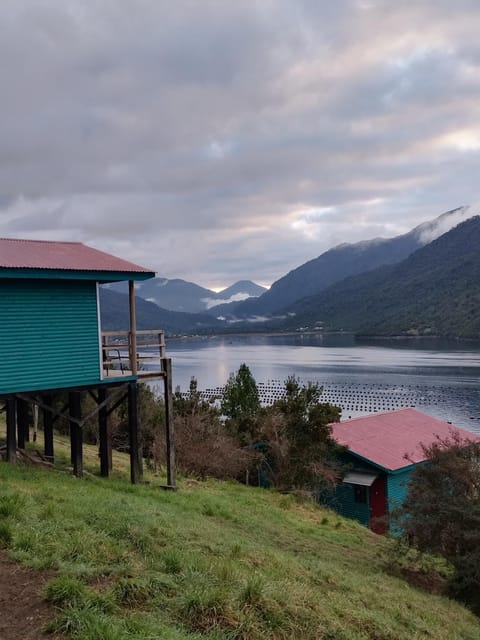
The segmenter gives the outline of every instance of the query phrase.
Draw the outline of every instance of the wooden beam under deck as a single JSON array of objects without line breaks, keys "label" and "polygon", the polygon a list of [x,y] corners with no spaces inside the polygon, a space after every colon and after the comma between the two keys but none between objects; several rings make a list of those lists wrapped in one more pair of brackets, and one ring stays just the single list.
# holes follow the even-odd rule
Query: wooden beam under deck
[{"label": "wooden beam under deck", "polygon": [[[167,460],[167,489],[176,489],[174,445],[171,360],[166,358],[164,331],[135,331],[135,306],[131,304],[131,331],[102,334],[102,354],[108,358],[108,349],[116,350],[119,354],[128,351],[130,368],[126,369],[121,361],[118,369],[105,369],[105,379],[97,385],[19,392],[3,396],[7,418],[7,460],[14,461],[16,456],[18,428],[18,445],[23,448],[28,437],[28,408],[32,403],[42,410],[45,456],[54,462],[53,427],[58,418],[69,421],[70,431],[71,460],[74,474],[80,478],[83,474],[83,425],[91,418],[98,414],[101,476],[107,477],[111,468],[111,444],[108,423],[108,415],[127,399],[130,448],[130,474],[132,483],[140,482],[142,472],[139,443],[139,426],[138,383],[163,378],[166,413],[165,430]],[[81,392],[88,392],[98,405],[86,415],[81,414]],[[143,360],[157,360],[158,370],[138,370],[138,362]],[[60,409],[56,408],[54,397],[58,394],[68,394],[68,402]],[[129,336],[127,344],[109,343],[109,338],[119,334]],[[137,335],[144,339],[137,344]],[[134,301],[133,291],[130,286],[130,292]],[[137,348],[145,350],[137,354]]]},{"label": "wooden beam under deck", "polygon": [[75,476],[82,477],[83,473],[83,430],[79,423],[81,422],[81,396],[79,391],[71,391],[69,394],[70,431],[71,447],[71,460],[73,467],[73,472]]},{"label": "wooden beam under deck", "polygon": [[9,396],[6,401],[6,458],[8,462],[14,462],[16,459],[16,423],[17,399],[13,396]]}]

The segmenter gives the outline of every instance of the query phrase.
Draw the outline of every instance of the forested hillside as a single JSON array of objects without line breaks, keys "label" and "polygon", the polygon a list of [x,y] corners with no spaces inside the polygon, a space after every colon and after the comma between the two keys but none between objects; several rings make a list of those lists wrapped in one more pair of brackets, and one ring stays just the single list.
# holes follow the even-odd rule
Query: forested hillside
[{"label": "forested hillside", "polygon": [[343,329],[371,335],[412,334],[470,337],[480,337],[480,218],[475,216],[417,251],[398,265],[379,268],[364,274],[343,280],[317,296],[307,297],[287,310],[296,314],[295,319],[290,324],[295,326],[314,325],[319,322],[331,329]]},{"label": "forested hillside", "polygon": [[395,264],[400,262],[445,230],[454,225],[465,209],[460,207],[416,227],[406,234],[390,238],[377,238],[350,244],[345,243],[331,249],[291,271],[274,283],[268,291],[255,300],[247,300],[236,307],[235,314],[239,316],[249,316],[276,312],[305,297],[318,294],[333,284],[347,277],[363,273],[383,265]]},{"label": "forested hillside", "polygon": [[[192,332],[199,331],[207,327],[213,329],[222,324],[214,318],[205,314],[198,314],[170,311],[159,307],[155,304],[136,296],[136,316],[138,329],[162,329],[171,334]],[[101,326],[104,331],[113,330],[127,330],[129,326],[129,310],[128,295],[100,287]]]}]

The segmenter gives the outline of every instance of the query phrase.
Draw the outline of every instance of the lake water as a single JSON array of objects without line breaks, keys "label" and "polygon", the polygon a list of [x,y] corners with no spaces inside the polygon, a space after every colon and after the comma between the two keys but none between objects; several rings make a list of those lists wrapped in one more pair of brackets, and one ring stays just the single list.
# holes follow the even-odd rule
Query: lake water
[{"label": "lake water", "polygon": [[289,375],[294,375],[305,381],[319,382],[324,387],[324,399],[343,406],[342,418],[346,418],[406,406],[414,406],[424,412],[480,434],[480,343],[422,339],[410,340],[357,340],[351,335],[304,335],[278,336],[250,335],[173,339],[167,340],[167,353],[172,359],[174,387],[179,386],[182,392],[187,390],[192,376],[197,379],[199,389],[215,388],[224,385],[230,373],[236,371],[242,362],[247,363],[258,384],[273,381],[279,388]]}]

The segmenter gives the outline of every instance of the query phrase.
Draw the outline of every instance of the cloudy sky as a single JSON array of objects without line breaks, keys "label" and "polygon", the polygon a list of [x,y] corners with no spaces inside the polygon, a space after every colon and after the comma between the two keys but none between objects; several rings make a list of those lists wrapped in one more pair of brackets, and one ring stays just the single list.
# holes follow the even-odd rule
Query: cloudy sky
[{"label": "cloudy sky", "polygon": [[216,288],[247,277],[265,285],[338,243],[397,235],[452,208],[480,201],[480,1],[474,0],[61,0],[3,0],[0,22],[0,236],[82,241],[154,269],[162,277],[178,277]]}]

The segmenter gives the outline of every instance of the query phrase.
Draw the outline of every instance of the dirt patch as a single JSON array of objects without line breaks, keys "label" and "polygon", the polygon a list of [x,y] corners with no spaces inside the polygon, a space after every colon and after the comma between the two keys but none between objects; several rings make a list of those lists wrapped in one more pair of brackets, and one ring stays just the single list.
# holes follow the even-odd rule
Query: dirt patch
[{"label": "dirt patch", "polygon": [[403,568],[401,574],[409,583],[428,592],[440,595],[445,595],[446,592],[447,582],[445,578],[434,571],[428,572],[407,568]]},{"label": "dirt patch", "polygon": [[54,572],[38,571],[23,566],[9,559],[4,553],[0,551],[0,610],[2,614],[0,618],[0,640],[39,640],[45,638],[52,640],[53,636],[44,632],[46,624],[55,616],[55,609],[44,600],[43,591],[47,582],[54,576]]}]

